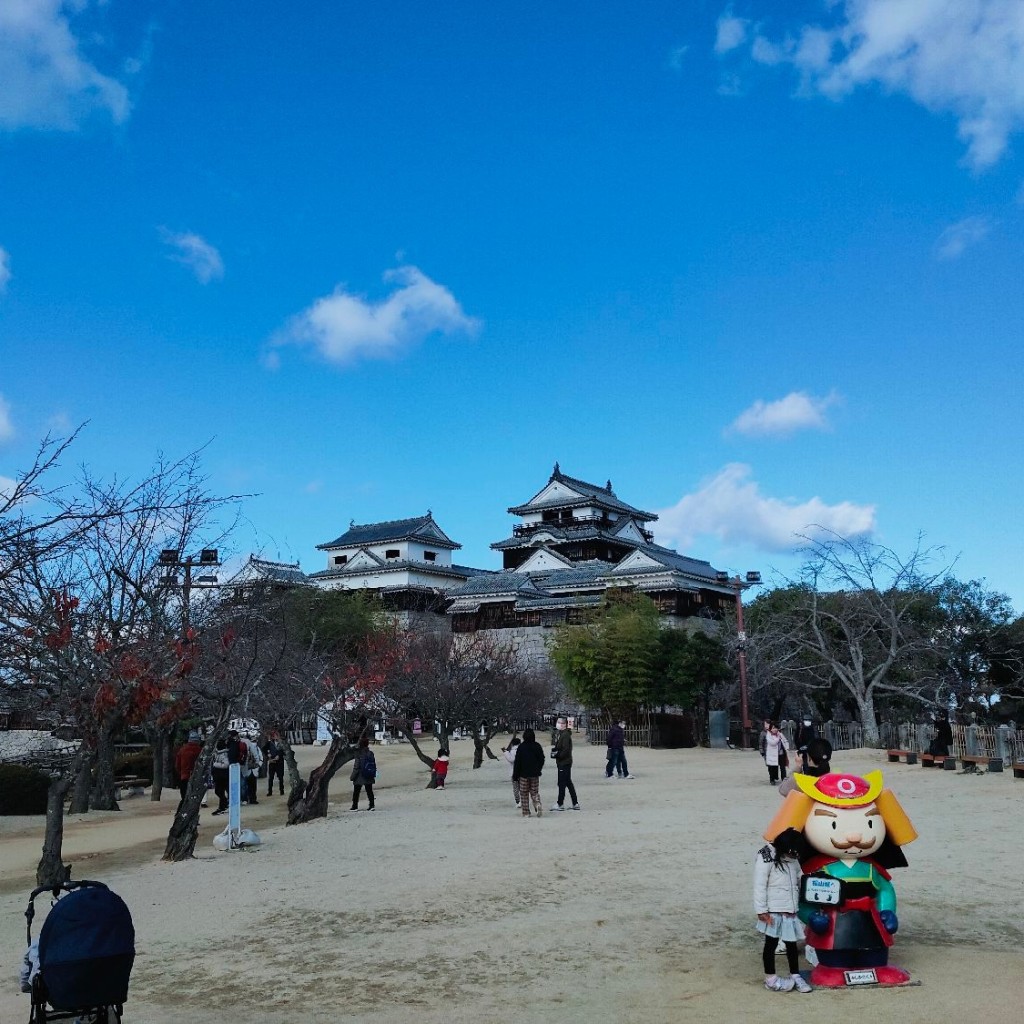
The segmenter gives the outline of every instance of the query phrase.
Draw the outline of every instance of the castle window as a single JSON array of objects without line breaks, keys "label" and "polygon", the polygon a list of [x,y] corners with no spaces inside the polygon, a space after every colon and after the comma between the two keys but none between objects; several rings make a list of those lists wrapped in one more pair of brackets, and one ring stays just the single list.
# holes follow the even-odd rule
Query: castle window
[{"label": "castle window", "polygon": [[428,562],[436,562],[436,552],[430,551],[424,551],[424,560]]},{"label": "castle window", "polygon": [[400,549],[387,549],[384,556],[388,559],[398,559],[400,556]]},{"label": "castle window", "polygon": [[338,565],[342,565],[347,563],[348,557],[347,555],[339,555],[334,557],[334,564]]}]

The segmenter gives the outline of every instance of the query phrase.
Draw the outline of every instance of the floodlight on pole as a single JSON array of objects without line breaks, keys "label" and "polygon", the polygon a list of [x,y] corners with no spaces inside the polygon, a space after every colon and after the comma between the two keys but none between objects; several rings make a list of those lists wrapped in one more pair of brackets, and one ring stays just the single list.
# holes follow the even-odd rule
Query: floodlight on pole
[{"label": "floodlight on pole", "polygon": [[[170,589],[180,589],[182,602],[182,630],[184,636],[188,631],[190,616],[190,597],[192,589],[207,589],[219,586],[218,576],[209,572],[210,569],[219,567],[221,563],[217,549],[207,548],[201,550],[199,554],[181,558],[181,549],[163,549],[158,558],[158,564],[168,572],[159,581],[161,586]],[[204,569],[203,574],[193,579],[192,571],[194,567]],[[177,574],[179,568],[184,573],[180,582]]]}]

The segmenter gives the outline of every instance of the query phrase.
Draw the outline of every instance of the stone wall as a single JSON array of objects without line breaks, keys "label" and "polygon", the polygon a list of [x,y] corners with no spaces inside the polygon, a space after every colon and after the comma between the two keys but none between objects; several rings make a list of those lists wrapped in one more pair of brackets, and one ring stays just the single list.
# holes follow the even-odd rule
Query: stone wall
[{"label": "stone wall", "polygon": [[[529,626],[490,630],[480,630],[475,633],[456,635],[461,636],[477,636],[483,634],[497,644],[512,644],[516,649],[523,664],[531,669],[548,668],[550,664],[547,644],[555,634],[555,628],[540,626]],[[710,635],[717,635],[722,626],[720,622],[700,617],[682,617],[671,615],[664,615],[661,620],[663,627],[681,629],[691,634],[702,631]]]},{"label": "stone wall", "polygon": [[497,646],[513,646],[522,665],[530,669],[542,669],[550,666],[546,644],[549,637],[553,635],[553,629],[539,626],[481,630],[471,633],[455,633],[456,643],[461,640],[468,641],[474,638],[483,638]]}]

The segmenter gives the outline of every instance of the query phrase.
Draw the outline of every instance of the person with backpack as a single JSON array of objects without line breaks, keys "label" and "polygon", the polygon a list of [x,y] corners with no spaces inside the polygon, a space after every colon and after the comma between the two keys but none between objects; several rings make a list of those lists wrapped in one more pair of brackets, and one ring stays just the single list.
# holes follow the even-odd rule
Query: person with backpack
[{"label": "person with backpack", "polygon": [[211,815],[220,815],[228,812],[229,767],[231,754],[229,749],[230,741],[222,738],[217,741],[211,771],[214,790],[218,800],[218,806]]},{"label": "person with backpack", "polygon": [[358,810],[361,789],[365,788],[368,801],[368,810],[372,811],[376,808],[373,787],[377,774],[377,768],[374,754],[369,745],[369,736],[363,735],[359,739],[354,760],[354,764],[350,778],[353,783],[353,794],[351,810]]},{"label": "person with backpack", "polygon": [[263,754],[257,742],[253,740],[241,742],[240,759],[243,801],[252,804],[258,804],[258,775],[263,763]]}]

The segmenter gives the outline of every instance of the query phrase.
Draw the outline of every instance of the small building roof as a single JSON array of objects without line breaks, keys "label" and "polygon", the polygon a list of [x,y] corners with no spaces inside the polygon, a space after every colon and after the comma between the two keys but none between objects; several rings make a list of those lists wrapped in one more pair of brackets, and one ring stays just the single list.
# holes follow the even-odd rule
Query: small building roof
[{"label": "small building roof", "polygon": [[248,561],[225,585],[230,586],[242,586],[269,583],[278,585],[297,586],[308,584],[309,578],[301,571],[299,563],[287,563],[263,559],[250,554]]},{"label": "small building roof", "polygon": [[461,544],[454,542],[442,531],[429,512],[424,516],[376,523],[356,525],[353,521],[347,531],[332,541],[317,545],[317,550],[333,550],[341,548],[354,548],[366,545],[405,540],[415,540],[453,550],[461,548]]}]

